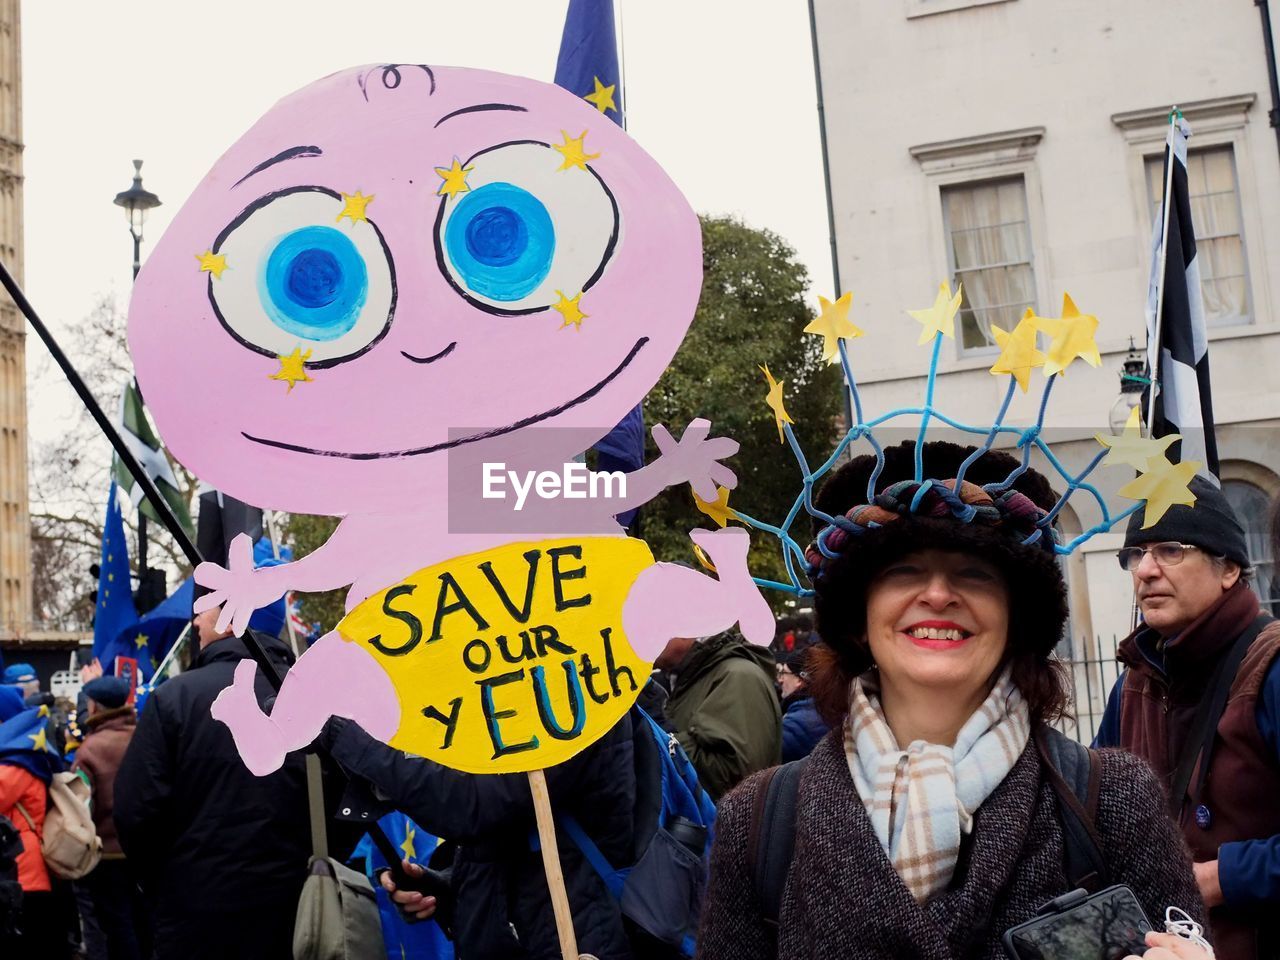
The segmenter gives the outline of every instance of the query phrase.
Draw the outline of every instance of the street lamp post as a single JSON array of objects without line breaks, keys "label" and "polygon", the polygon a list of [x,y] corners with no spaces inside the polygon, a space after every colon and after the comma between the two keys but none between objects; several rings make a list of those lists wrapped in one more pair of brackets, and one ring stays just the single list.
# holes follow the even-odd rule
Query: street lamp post
[{"label": "street lamp post", "polygon": [[1142,394],[1147,381],[1143,376],[1145,365],[1145,359],[1135,346],[1133,338],[1130,336],[1128,353],[1123,362],[1120,377],[1120,395],[1114,403],[1109,416],[1109,426],[1112,434],[1118,437],[1122,434],[1132,411],[1141,401]]},{"label": "street lamp post", "polygon": [[[128,190],[118,193],[114,199],[114,204],[125,209],[128,217],[129,229],[133,242],[132,276],[135,281],[140,269],[140,254],[145,221],[148,211],[161,205],[160,198],[143,188],[141,174],[142,160],[136,158],[133,162],[135,172],[132,184]],[[147,518],[139,508],[138,521],[138,557],[139,611],[144,613],[160,599],[150,597],[151,580],[147,563]]]},{"label": "street lamp post", "polygon": [[129,227],[133,242],[134,253],[132,271],[135,280],[140,268],[140,250],[143,237],[143,228],[147,212],[162,204],[157,196],[143,188],[141,174],[142,160],[136,159],[133,162],[135,173],[131,187],[127,190],[117,194],[114,200],[115,205],[125,208],[129,221]]}]

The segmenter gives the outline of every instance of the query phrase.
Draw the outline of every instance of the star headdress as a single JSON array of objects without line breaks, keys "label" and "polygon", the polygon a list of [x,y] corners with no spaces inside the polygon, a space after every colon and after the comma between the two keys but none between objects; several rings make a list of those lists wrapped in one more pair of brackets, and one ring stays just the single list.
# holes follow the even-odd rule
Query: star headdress
[{"label": "star headdress", "polygon": [[[901,407],[867,420],[849,357],[848,342],[864,333],[847,321],[849,293],[832,302],[823,299],[820,315],[804,332],[824,336],[823,359],[841,363],[855,420],[828,458],[812,469],[781,406],[781,382],[765,371],[770,390],[767,402],[800,469],[803,486],[785,520],[778,527],[733,510],[734,519],[779,539],[790,583],[756,579],[756,583],[806,597],[813,593],[800,576],[814,584],[827,566],[868,530],[896,522],[905,516],[946,517],[958,523],[996,527],[1014,542],[1055,555],[1067,555],[1095,535],[1106,531],[1146,506],[1150,525],[1172,505],[1195,503],[1188,486],[1200,465],[1193,461],[1172,463],[1165,452],[1178,437],[1144,438],[1135,413],[1121,438],[1097,437],[1103,448],[1079,474],[1068,471],[1041,435],[1054,382],[1078,359],[1097,367],[1101,357],[1095,340],[1097,318],[1080,312],[1069,295],[1065,295],[1062,318],[1037,317],[1030,308],[1013,329],[993,328],[1001,352],[990,373],[1008,378],[1008,385],[992,424],[984,426],[963,423],[941,412],[935,398],[942,338],[954,335],[954,320],[962,304],[963,292],[942,282],[931,307],[907,312],[923,325],[919,343],[932,345],[924,398],[920,406]],[[864,441],[877,459],[867,483],[866,499],[841,516],[831,516],[814,505],[814,484],[835,467],[853,443]],[[886,458],[874,431],[898,417],[920,418],[914,453],[914,477],[877,489]],[[928,428],[932,421],[984,438],[951,477],[925,477],[923,455]],[[1032,451],[1038,449],[1067,487],[1050,509],[1043,509],[1013,486],[1029,470]],[[1072,496],[1082,491],[1093,498],[1101,512],[1101,520],[1070,541],[1061,543],[1053,522]],[[979,485],[966,480],[965,474],[1003,436],[1013,436],[1016,467],[1000,481]],[[1130,466],[1139,474],[1117,492],[1137,503],[1114,513],[1089,476],[1102,465]],[[1004,423],[1016,389],[1028,390],[1035,369],[1042,369],[1044,381],[1035,422],[1027,428]],[[823,527],[806,550],[789,533],[802,512],[818,520]]]}]

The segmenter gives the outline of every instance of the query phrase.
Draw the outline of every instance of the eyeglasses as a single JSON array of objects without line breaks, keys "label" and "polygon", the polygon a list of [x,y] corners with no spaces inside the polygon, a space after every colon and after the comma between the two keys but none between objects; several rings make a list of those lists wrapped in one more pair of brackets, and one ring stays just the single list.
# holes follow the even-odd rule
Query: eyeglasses
[{"label": "eyeglasses", "polygon": [[1150,544],[1144,547],[1135,546],[1122,548],[1116,553],[1120,568],[1130,572],[1137,570],[1145,554],[1150,553],[1161,567],[1177,565],[1183,561],[1186,551],[1201,549],[1194,545],[1171,541]]}]

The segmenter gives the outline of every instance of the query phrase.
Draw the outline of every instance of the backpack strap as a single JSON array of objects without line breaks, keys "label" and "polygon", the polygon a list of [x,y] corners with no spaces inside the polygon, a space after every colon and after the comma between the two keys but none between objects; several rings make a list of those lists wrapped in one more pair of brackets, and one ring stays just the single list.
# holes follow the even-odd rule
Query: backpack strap
[{"label": "backpack strap", "polygon": [[1202,696],[1172,780],[1169,798],[1170,812],[1175,822],[1180,821],[1186,803],[1193,773],[1199,770],[1191,801],[1197,806],[1208,774],[1217,737],[1217,730],[1238,670],[1253,642],[1273,619],[1263,612],[1236,640],[1218,663]]},{"label": "backpack strap", "polygon": [[1107,886],[1108,873],[1096,828],[1096,821],[1101,773],[1101,763],[1097,753],[1048,725],[1040,725],[1035,734],[1037,747],[1044,763],[1046,775],[1057,796],[1064,837],[1064,868],[1071,887],[1095,892]]},{"label": "backpack strap", "polygon": [[776,936],[783,892],[794,850],[798,787],[808,758],[802,758],[768,770],[758,788],[753,807],[747,846],[748,868],[764,921]]}]

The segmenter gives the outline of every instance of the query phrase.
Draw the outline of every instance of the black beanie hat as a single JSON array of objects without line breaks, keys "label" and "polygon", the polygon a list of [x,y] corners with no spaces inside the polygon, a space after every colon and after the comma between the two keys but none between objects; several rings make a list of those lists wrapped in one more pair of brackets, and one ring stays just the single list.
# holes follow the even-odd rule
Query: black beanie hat
[{"label": "black beanie hat", "polygon": [[1221,490],[1201,475],[1195,475],[1187,487],[1196,498],[1195,504],[1188,506],[1179,504],[1171,506],[1152,527],[1141,529],[1145,518],[1145,505],[1129,518],[1124,543],[1125,547],[1168,541],[1173,541],[1195,545],[1214,555],[1221,555],[1245,568],[1249,566],[1248,553],[1245,532],[1231,505]]},{"label": "black beanie hat", "polygon": [[[995,528],[984,525],[910,515],[859,534],[815,584],[816,629],[826,643],[844,657],[858,657],[866,622],[866,588],[880,571],[903,556],[919,550],[936,549],[970,553],[990,561],[1004,574],[1011,600],[1009,641],[1046,657],[1061,638],[1068,616],[1066,589],[1057,557],[1038,545],[1026,545]],[[866,454],[850,461],[832,474],[817,495],[816,506],[825,513],[837,516],[866,501],[867,484],[877,459]],[[926,442],[923,453],[924,477],[954,479],[962,462],[977,448],[942,441]],[[1021,462],[1008,454],[990,450],[969,467],[964,479],[978,485],[1003,482]],[[914,441],[906,441],[883,450],[885,465],[877,481],[878,492],[895,482],[914,478]],[[1026,470],[1012,486],[1046,512],[1058,499],[1047,480],[1035,470]]]}]

